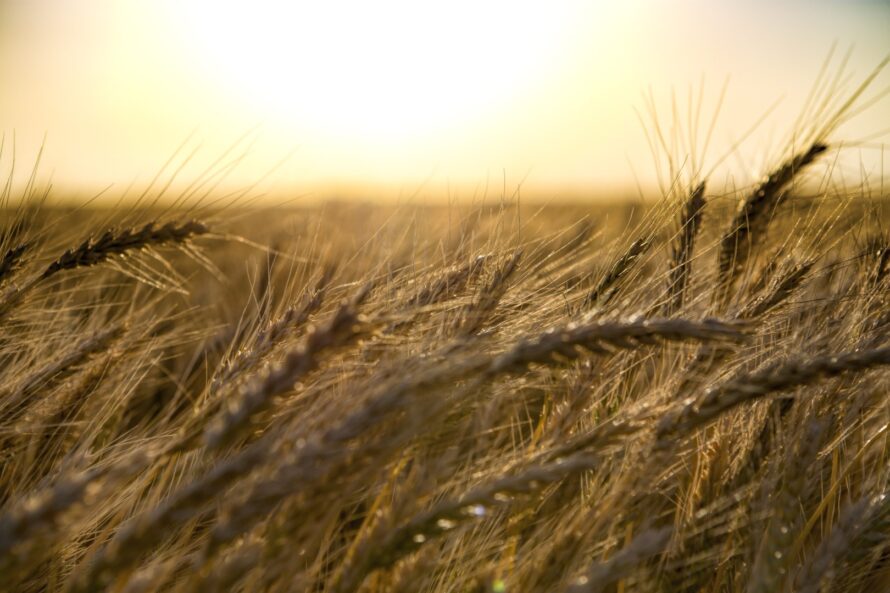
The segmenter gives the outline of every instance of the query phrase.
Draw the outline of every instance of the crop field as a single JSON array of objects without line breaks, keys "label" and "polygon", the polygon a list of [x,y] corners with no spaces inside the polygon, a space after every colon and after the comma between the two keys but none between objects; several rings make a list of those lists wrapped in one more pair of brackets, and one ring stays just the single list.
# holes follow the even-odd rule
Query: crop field
[{"label": "crop field", "polygon": [[285,208],[185,199],[162,207],[147,196],[115,207],[65,207],[36,180],[18,194],[6,185],[0,222],[0,590],[14,592],[283,591],[328,593],[847,592],[890,591],[890,194],[879,180],[838,176],[836,160],[847,150],[836,128],[851,115],[864,85],[851,98],[814,105],[796,137],[761,174],[727,183],[669,160],[670,182],[659,200],[535,205],[509,195],[448,205],[389,205],[344,201]]},{"label": "crop field", "polygon": [[746,195],[712,198],[705,186],[690,187],[686,198],[642,206],[533,206],[392,207],[339,204],[286,211],[70,211],[33,207],[7,212],[2,247],[0,550],[4,591],[233,591],[878,591],[889,585],[888,423],[890,243],[885,233],[888,204],[878,197],[824,191],[798,197],[792,190],[811,148]]}]

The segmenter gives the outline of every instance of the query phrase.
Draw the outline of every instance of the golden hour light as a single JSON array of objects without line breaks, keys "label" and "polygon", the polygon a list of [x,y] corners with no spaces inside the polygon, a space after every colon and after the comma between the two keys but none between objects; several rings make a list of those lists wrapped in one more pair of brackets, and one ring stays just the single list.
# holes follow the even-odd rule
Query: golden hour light
[{"label": "golden hour light", "polygon": [[890,591],[890,180],[890,3],[878,0],[554,0],[544,1],[0,0],[0,593],[865,593]]},{"label": "golden hour light", "polygon": [[407,1],[296,3],[271,1],[219,3],[211,0],[168,4],[169,21],[179,21],[176,31],[180,54],[197,69],[207,70],[208,83],[269,123],[336,142],[389,146],[417,138],[430,139],[455,127],[468,128],[548,83],[548,76],[577,46],[584,21],[609,17],[608,10],[588,10],[583,2],[555,2],[546,6],[534,3],[460,1],[428,4]]},{"label": "golden hour light", "polygon": [[[841,81],[846,91],[880,62],[886,50],[887,9],[881,2],[814,2],[801,11],[799,2],[768,3],[557,0],[553,2],[252,2],[88,0],[76,2],[8,0],[0,5],[0,123],[10,141],[14,131],[19,157],[33,160],[46,134],[42,168],[55,182],[90,194],[113,183],[118,188],[148,183],[185,139],[184,155],[200,147],[180,179],[196,176],[246,133],[240,165],[226,175],[227,185],[242,186],[264,178],[265,187],[322,197],[339,188],[365,188],[379,198],[422,193],[432,199],[458,187],[464,195],[486,185],[523,183],[530,194],[636,193],[637,185],[655,188],[653,160],[645,135],[653,107],[667,128],[677,114],[684,123],[695,103],[700,141],[711,131],[711,166],[740,143],[725,175],[751,174],[763,165],[804,104],[833,45],[836,68],[852,46]],[[876,146],[889,108],[881,101],[847,124],[849,141],[868,141],[861,160],[870,171],[878,165]]]}]

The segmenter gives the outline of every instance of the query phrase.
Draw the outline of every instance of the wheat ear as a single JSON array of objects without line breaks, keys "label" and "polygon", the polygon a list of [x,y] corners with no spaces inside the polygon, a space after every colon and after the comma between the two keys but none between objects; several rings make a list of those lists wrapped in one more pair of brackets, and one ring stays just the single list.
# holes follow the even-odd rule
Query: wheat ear
[{"label": "wheat ear", "polygon": [[524,369],[528,364],[562,362],[578,358],[583,352],[604,353],[611,349],[624,349],[644,345],[656,344],[663,341],[739,341],[744,335],[741,326],[712,319],[697,321],[681,319],[651,319],[640,318],[624,321],[597,321],[585,324],[573,324],[552,330],[532,339],[521,341],[493,362],[489,372],[498,373]]},{"label": "wheat ear", "polygon": [[224,410],[205,432],[204,440],[207,449],[214,450],[230,443],[250,425],[251,419],[267,408],[276,397],[292,388],[297,381],[319,365],[324,353],[352,342],[367,334],[370,327],[366,319],[358,313],[358,307],[368,295],[368,289],[363,289],[357,297],[342,304],[332,318],[325,326],[312,329],[298,348],[288,354],[280,366],[269,373],[259,382],[249,387]]},{"label": "wheat ear", "polygon": [[686,289],[689,282],[692,257],[696,238],[701,225],[701,219],[705,204],[704,194],[705,190],[705,183],[703,182],[694,188],[686,202],[679,224],[680,233],[672,248],[671,266],[669,273],[669,297],[668,308],[669,312],[676,312],[682,308],[685,298]]},{"label": "wheat ear", "polygon": [[509,282],[516,270],[522,257],[522,251],[518,250],[500,267],[480,293],[474,303],[471,304],[457,320],[460,335],[469,336],[475,334],[480,331],[502,299],[509,286]]},{"label": "wheat ear", "polygon": [[244,373],[253,368],[262,360],[271,353],[274,348],[283,342],[286,337],[305,324],[314,313],[318,311],[323,304],[328,282],[330,277],[327,271],[316,284],[314,289],[308,294],[299,305],[290,307],[280,316],[265,327],[259,334],[250,347],[246,347],[238,351],[231,360],[227,363],[216,373],[211,381],[211,394],[215,394],[225,385],[235,380]]},{"label": "wheat ear", "polygon": [[800,360],[793,360],[769,364],[755,372],[742,374],[707,390],[700,399],[690,398],[680,409],[665,416],[660,422],[657,430],[660,440],[667,442],[670,436],[705,424],[729,410],[747,402],[798,387],[814,383],[825,378],[864,371],[876,367],[890,365],[890,347],[848,352]]},{"label": "wheat ear", "polygon": [[725,299],[750,256],[753,245],[765,231],[775,210],[787,197],[786,189],[799,173],[815,161],[817,157],[826,151],[828,146],[817,141],[805,151],[794,156],[773,172],[741,203],[730,228],[721,240],[718,263],[719,267],[719,287],[722,292],[721,299]]},{"label": "wheat ear", "polygon": [[0,286],[9,281],[21,267],[24,256],[31,246],[27,243],[23,243],[15,247],[9,248],[0,261]]},{"label": "wheat ear", "polygon": [[663,528],[645,531],[635,537],[630,543],[607,560],[592,564],[586,574],[570,587],[566,589],[566,593],[594,593],[608,590],[611,585],[630,576],[639,565],[652,557],[662,553],[669,542],[672,532],[672,527]]},{"label": "wheat ear", "polygon": [[88,239],[76,248],[68,250],[47,266],[40,278],[46,279],[64,270],[93,266],[103,262],[113,256],[154,246],[183,243],[192,237],[205,234],[210,231],[202,222],[190,221],[182,224],[170,222],[160,226],[153,222],[148,223],[139,229],[125,229],[121,231],[108,230],[97,239]]},{"label": "wheat ear", "polygon": [[617,259],[594,289],[589,292],[584,302],[589,306],[595,305],[601,301],[608,301],[614,293],[613,289],[618,282],[623,278],[633,265],[648,249],[652,242],[647,238],[639,238],[633,242],[623,254]]},{"label": "wheat ear", "polygon": [[96,354],[105,350],[126,331],[126,324],[118,323],[95,333],[79,342],[70,352],[28,375],[18,386],[4,393],[0,391],[0,399],[3,403],[0,413],[0,421],[7,424],[13,423],[34,403],[75,371],[77,367],[87,361]]}]

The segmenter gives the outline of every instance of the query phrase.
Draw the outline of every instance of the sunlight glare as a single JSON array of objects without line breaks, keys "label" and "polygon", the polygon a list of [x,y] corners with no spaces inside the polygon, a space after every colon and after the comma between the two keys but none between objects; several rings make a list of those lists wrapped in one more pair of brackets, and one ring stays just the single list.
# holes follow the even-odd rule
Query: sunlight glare
[{"label": "sunlight glare", "polygon": [[186,56],[193,55],[228,94],[237,96],[265,123],[329,136],[340,140],[397,140],[433,133],[480,118],[536,85],[565,53],[566,27],[581,20],[581,3],[564,1],[552,3],[463,0],[430,3],[407,0],[307,2],[197,0],[170,4],[169,9],[176,12]]}]

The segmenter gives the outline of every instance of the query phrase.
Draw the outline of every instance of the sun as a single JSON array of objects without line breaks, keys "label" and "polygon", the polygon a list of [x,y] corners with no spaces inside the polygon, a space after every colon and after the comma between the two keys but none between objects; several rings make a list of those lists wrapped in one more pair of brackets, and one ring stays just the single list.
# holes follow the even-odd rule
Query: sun
[{"label": "sun", "polygon": [[583,11],[581,2],[536,2],[453,0],[446,2],[419,2],[406,0],[301,2],[193,0],[166,4],[171,19],[177,22],[183,60],[188,60],[221,91],[241,102],[268,125],[325,135],[336,141],[383,143],[418,136],[433,135],[456,126],[469,125],[531,92],[544,81],[548,72],[559,68],[571,27],[576,26]]}]

